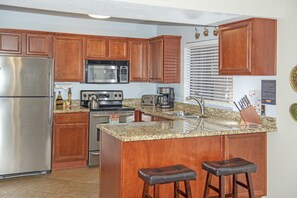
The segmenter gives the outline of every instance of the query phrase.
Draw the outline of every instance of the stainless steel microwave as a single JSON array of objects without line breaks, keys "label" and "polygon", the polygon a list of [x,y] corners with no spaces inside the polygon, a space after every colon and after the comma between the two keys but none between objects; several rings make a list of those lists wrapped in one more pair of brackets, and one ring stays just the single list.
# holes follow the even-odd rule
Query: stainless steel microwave
[{"label": "stainless steel microwave", "polygon": [[107,84],[116,83],[129,83],[129,61],[116,61],[96,60],[86,60],[85,65],[85,77],[86,83],[103,83]]}]

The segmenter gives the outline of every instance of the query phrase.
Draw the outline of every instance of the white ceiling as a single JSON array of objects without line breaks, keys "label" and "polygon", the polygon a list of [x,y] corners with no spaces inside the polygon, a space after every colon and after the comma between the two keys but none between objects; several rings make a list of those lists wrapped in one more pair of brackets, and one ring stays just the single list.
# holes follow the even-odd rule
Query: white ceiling
[{"label": "white ceiling", "polygon": [[113,17],[107,21],[130,22],[144,24],[167,25],[215,25],[244,18],[247,18],[247,16],[200,11],[194,10],[173,8],[132,3],[110,0],[43,0],[1,0],[0,5],[0,9],[7,10],[47,14],[54,15],[75,17],[84,18],[88,18],[87,14],[107,15]]}]

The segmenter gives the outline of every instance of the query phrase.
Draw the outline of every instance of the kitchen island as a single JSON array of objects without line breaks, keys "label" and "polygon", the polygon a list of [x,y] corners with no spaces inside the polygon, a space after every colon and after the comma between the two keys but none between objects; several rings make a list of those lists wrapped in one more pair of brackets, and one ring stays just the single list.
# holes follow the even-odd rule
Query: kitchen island
[{"label": "kitchen island", "polygon": [[[254,184],[254,188],[256,197],[266,196],[267,187],[267,142],[266,138],[267,132],[277,131],[275,126],[268,125],[256,126],[240,126],[238,121],[236,121],[211,115],[207,118],[197,119],[176,119],[171,121],[145,122],[111,125],[99,125],[101,132],[100,178],[100,198],[120,198],[141,197],[143,182],[138,176],[137,172],[139,168],[150,167],[158,167],[176,164],[183,164],[197,172],[197,179],[191,182],[192,192],[194,198],[201,198],[203,193],[206,176],[206,172],[202,171],[201,164],[204,161],[218,160],[227,159],[235,157],[242,157],[257,164],[258,169],[256,173],[252,175]],[[166,184],[160,186],[160,197],[173,197],[173,185]],[[230,192],[231,184],[231,178],[227,178],[226,183],[226,190]],[[239,187],[240,197],[247,197],[247,192]]]}]

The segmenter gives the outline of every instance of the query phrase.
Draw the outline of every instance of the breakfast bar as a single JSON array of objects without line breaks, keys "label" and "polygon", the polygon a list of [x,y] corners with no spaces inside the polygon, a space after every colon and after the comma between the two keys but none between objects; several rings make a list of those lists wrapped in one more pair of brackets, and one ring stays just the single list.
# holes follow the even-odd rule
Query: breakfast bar
[{"label": "breakfast bar", "polygon": [[[216,117],[210,114],[207,118],[193,119],[174,119],[166,121],[148,122],[140,122],[112,125],[98,125],[101,131],[100,179],[100,198],[118,198],[141,197],[143,185],[142,180],[138,178],[137,172],[139,168],[159,167],[177,164],[182,164],[196,171],[197,173],[197,180],[191,181],[192,193],[194,198],[202,198],[206,176],[206,172],[202,170],[201,162],[227,159],[235,157],[241,157],[253,162],[257,165],[257,172],[252,174],[254,189],[256,197],[261,197],[267,195],[267,132],[277,131],[276,127],[269,122],[263,122],[262,126],[251,125],[249,126],[241,126],[238,121],[229,119],[225,117]],[[173,197],[173,186],[167,184],[160,186],[160,197]],[[226,183],[226,192],[230,191],[231,185],[231,178],[227,178]],[[247,197],[247,192],[240,188],[240,193],[239,197]],[[162,112],[169,118],[168,113]]]}]

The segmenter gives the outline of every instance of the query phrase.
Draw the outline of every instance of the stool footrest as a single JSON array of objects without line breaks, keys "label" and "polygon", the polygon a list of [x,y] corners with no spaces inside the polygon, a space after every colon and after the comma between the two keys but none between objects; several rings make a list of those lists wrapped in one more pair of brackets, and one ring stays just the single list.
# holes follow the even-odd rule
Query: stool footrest
[{"label": "stool footrest", "polygon": [[177,192],[184,197],[186,197],[187,196],[185,192],[184,192],[179,189],[178,188]]},{"label": "stool footrest", "polygon": [[248,185],[245,184],[239,181],[236,181],[237,184],[247,189],[248,189]]},{"label": "stool footrest", "polygon": [[217,192],[218,193],[219,193],[219,189],[216,187],[210,184],[209,183],[208,187]]}]

